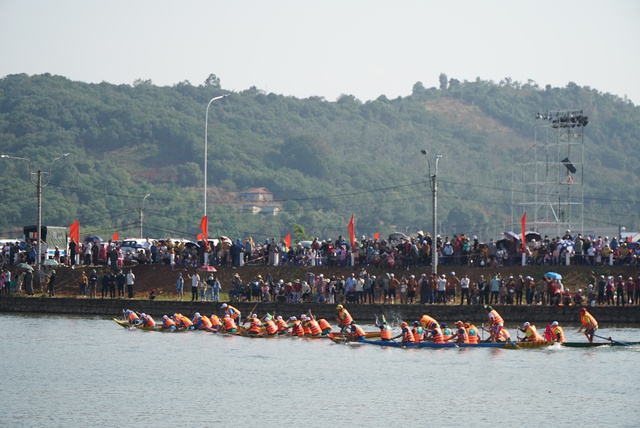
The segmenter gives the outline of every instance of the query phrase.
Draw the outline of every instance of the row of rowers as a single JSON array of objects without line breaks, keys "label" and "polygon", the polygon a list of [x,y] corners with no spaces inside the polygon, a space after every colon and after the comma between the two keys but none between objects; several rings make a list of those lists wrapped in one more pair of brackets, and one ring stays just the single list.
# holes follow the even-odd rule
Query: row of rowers
[{"label": "row of rowers", "polygon": [[[470,322],[456,321],[454,329],[449,329],[445,323],[440,323],[432,317],[424,314],[419,321],[414,321],[411,328],[407,322],[401,322],[401,333],[394,337],[391,330],[384,318],[381,324],[377,318],[376,323],[381,331],[381,340],[393,340],[401,338],[402,343],[430,341],[434,343],[466,343],[475,344],[480,341],[479,330],[475,325]],[[548,328],[548,333],[546,338],[539,334],[535,326],[527,322],[517,329],[525,333],[517,339],[524,342],[542,342],[546,340],[565,343],[564,331],[556,320]],[[504,321],[498,312],[491,307],[487,307],[488,315],[488,322],[479,328],[490,333],[487,340],[494,343],[512,341],[509,333],[504,327]],[[359,331],[359,326],[351,329],[357,340],[363,340]]]},{"label": "row of rowers", "polygon": [[[150,314],[140,313],[130,310],[125,310],[125,316],[130,324],[142,326],[149,328],[178,329],[199,329],[213,332],[236,333],[241,329],[249,334],[265,334],[269,335],[288,334],[296,336],[317,336],[328,335],[332,333],[332,327],[326,319],[317,319],[310,311],[306,314],[302,314],[299,319],[295,317],[291,317],[286,320],[281,316],[275,316],[268,314],[261,319],[254,313],[242,323],[241,312],[230,305],[222,304],[226,314],[221,318],[214,313],[209,317],[196,312],[192,319],[180,313],[175,313],[170,318],[167,314],[162,317],[162,322],[158,325]],[[245,330],[244,325],[249,321],[249,325]]]}]

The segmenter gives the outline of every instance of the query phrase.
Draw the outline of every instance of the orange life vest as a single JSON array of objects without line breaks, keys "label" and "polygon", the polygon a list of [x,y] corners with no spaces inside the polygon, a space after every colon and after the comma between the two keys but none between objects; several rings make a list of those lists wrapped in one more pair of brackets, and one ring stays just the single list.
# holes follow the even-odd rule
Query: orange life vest
[{"label": "orange life vest", "polygon": [[365,338],[366,336],[366,334],[363,329],[359,326],[355,324],[351,325],[354,326],[355,326],[355,330],[353,333],[353,334],[356,339],[356,340],[360,338]]},{"label": "orange life vest", "polygon": [[503,318],[498,314],[498,312],[494,309],[489,312],[489,313],[494,315],[493,318],[489,317],[490,322],[492,322],[491,327],[495,326],[500,325],[504,326],[504,322]]},{"label": "orange life vest", "polygon": [[344,307],[343,309],[341,309],[338,315],[338,317],[342,326],[349,326],[353,320],[353,319],[349,313]]},{"label": "orange life vest", "polygon": [[475,325],[470,325],[469,329],[467,331],[469,342],[473,344],[477,344],[479,340],[478,331]]},{"label": "orange life vest", "polygon": [[303,328],[305,335],[311,335],[311,330],[310,321],[305,321],[303,324]]},{"label": "orange life vest", "polygon": [[435,319],[425,314],[425,315],[422,316],[419,322],[423,328],[430,328],[433,323],[435,323],[438,325],[440,325]]},{"label": "orange life vest", "polygon": [[165,328],[175,327],[175,322],[171,319],[164,319],[163,322],[162,326]]},{"label": "orange life vest", "polygon": [[392,331],[390,327],[386,324],[383,324],[380,335],[381,339],[386,340],[391,340],[392,338]]},{"label": "orange life vest", "polygon": [[278,333],[278,328],[274,321],[270,319],[265,322],[265,324],[266,330],[269,335],[274,335]]},{"label": "orange life vest", "polygon": [[422,327],[420,326],[414,326],[412,330],[412,333],[416,342],[423,342],[424,340],[424,331]]},{"label": "orange life vest", "polygon": [[201,316],[199,320],[200,320],[200,328],[211,329],[212,327],[212,323],[210,319],[206,316]]},{"label": "orange life vest", "polygon": [[221,326],[222,324],[221,320],[220,319],[217,315],[212,315],[210,319],[212,326],[213,327]]},{"label": "orange life vest", "polygon": [[133,324],[137,322],[135,321],[139,321],[139,317],[138,316],[135,312],[131,311],[130,311],[128,316],[127,317],[128,320],[130,324]]},{"label": "orange life vest", "polygon": [[262,324],[260,320],[257,317],[253,319],[248,330],[253,333],[259,334]]},{"label": "orange life vest", "polygon": [[544,338],[538,333],[537,329],[534,325],[530,325],[526,327],[525,332],[525,339],[523,340],[530,342],[540,342],[544,341]]},{"label": "orange life vest", "polygon": [[295,336],[299,336],[300,337],[304,336],[304,329],[301,324],[302,323],[298,320],[297,320],[293,322],[291,334]]},{"label": "orange life vest", "polygon": [[441,329],[439,328],[441,327],[436,327],[436,328],[432,330],[432,337],[433,343],[445,343],[444,341],[444,337]]},{"label": "orange life vest", "polygon": [[229,317],[225,317],[224,319],[223,317],[224,326],[224,330],[228,331],[233,329],[237,329],[236,323],[235,322],[233,318]]},{"label": "orange life vest", "polygon": [[287,323],[282,319],[278,319],[276,322],[277,327],[278,325],[278,330],[279,332],[283,332],[287,331],[288,327]]},{"label": "orange life vest", "polygon": [[155,322],[153,318],[149,315],[147,315],[143,318],[143,322],[145,326],[149,327],[153,327],[155,326]]},{"label": "orange life vest", "polygon": [[581,316],[581,322],[583,326],[589,328],[589,323],[591,323],[594,329],[598,327],[598,324],[595,318],[587,311],[585,311]]},{"label": "orange life vest", "polygon": [[230,315],[231,319],[232,317],[234,321],[237,321],[241,314],[241,311],[240,311],[236,308],[230,305],[228,305],[226,309],[225,307],[225,313]]},{"label": "orange life vest", "polygon": [[327,331],[331,332],[332,328],[331,326],[326,319],[322,318],[323,319],[318,320],[319,326],[322,332],[324,333]]},{"label": "orange life vest", "polygon": [[456,342],[459,343],[470,343],[469,337],[468,333],[464,327],[460,327],[457,331],[457,338]]},{"label": "orange life vest", "polygon": [[405,342],[409,342],[411,343],[415,342],[415,338],[410,328],[408,327],[404,327],[402,330],[403,340],[401,341]]},{"label": "orange life vest", "polygon": [[308,323],[310,328],[310,332],[308,333],[305,330],[305,334],[309,334],[313,335],[314,336],[318,336],[322,334],[322,331],[319,324],[316,320],[312,320]]},{"label": "orange life vest", "polygon": [[187,317],[183,315],[180,315],[177,319],[177,326],[180,327],[188,328],[192,326],[193,326],[193,322]]},{"label": "orange life vest", "polygon": [[553,326],[552,329],[554,339],[560,343],[565,343],[566,341],[562,327],[558,326]]}]

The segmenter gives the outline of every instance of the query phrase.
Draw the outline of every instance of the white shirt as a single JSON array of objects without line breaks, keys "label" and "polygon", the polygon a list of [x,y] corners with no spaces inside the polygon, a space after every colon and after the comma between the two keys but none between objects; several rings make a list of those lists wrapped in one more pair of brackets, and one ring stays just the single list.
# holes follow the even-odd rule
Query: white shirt
[{"label": "white shirt", "polygon": [[128,272],[126,276],[126,284],[129,285],[133,285],[135,280],[135,276],[132,272]]},{"label": "white shirt", "polygon": [[199,283],[200,279],[199,275],[196,272],[191,278],[192,283],[192,287],[197,287]]},{"label": "white shirt", "polygon": [[469,287],[469,283],[470,283],[469,279],[465,277],[466,278],[462,278],[460,281],[461,288],[466,289],[470,288]]}]

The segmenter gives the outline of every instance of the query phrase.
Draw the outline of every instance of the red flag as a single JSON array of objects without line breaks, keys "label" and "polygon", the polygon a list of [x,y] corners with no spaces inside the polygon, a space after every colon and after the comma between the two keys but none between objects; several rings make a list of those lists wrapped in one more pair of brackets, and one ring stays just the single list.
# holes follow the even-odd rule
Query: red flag
[{"label": "red flag", "polygon": [[70,230],[70,239],[72,239],[77,243],[79,243],[80,228],[80,224],[78,220],[69,226]]},{"label": "red flag", "polygon": [[198,233],[200,234],[197,234],[197,238],[195,239],[198,241],[200,241],[204,238],[203,237],[202,233]]},{"label": "red flag", "polygon": [[112,241],[119,241],[119,232],[115,232],[112,237]]},{"label": "red flag", "polygon": [[202,233],[202,239],[205,245],[205,249],[209,248],[208,247],[208,216],[203,216],[203,217],[201,221],[200,226]]},{"label": "red flag", "polygon": [[545,335],[545,340],[548,341],[553,341],[554,337],[552,329],[549,323],[546,324]]},{"label": "red flag", "polygon": [[525,247],[525,242],[526,220],[526,211],[525,211],[521,219],[522,233],[522,242],[521,246],[523,250]]},{"label": "red flag", "polygon": [[353,213],[348,226],[350,241],[352,247],[355,246],[355,241],[354,222],[354,215]]},{"label": "red flag", "polygon": [[377,240],[381,239],[380,238],[380,232],[376,232],[374,235],[374,239]]},{"label": "red flag", "polygon": [[291,248],[291,233],[290,233],[285,236],[284,240],[287,246],[287,249]]}]

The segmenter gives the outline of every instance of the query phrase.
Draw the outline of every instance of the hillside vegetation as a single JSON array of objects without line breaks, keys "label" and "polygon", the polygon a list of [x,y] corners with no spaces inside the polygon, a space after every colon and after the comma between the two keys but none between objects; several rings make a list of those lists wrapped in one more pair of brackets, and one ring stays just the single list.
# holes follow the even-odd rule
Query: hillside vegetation
[{"label": "hillside vegetation", "polygon": [[[209,234],[261,241],[295,231],[297,240],[309,236],[332,239],[346,233],[351,213],[355,214],[357,236],[431,229],[431,198],[427,160],[419,151],[426,148],[432,161],[439,153],[439,221],[443,234],[463,232],[488,239],[511,227],[511,181],[515,163],[535,142],[535,113],[542,110],[582,109],[590,119],[585,131],[585,218],[596,226],[622,224],[638,230],[638,136],[640,132],[640,109],[624,99],[570,83],[565,88],[539,87],[534,82],[490,81],[459,82],[442,74],[440,88],[427,88],[415,82],[411,96],[362,102],[346,94],[333,103],[318,97],[297,99],[250,88],[240,92],[227,91],[213,74],[199,87],[186,82],[161,88],[145,80],[130,85],[87,84],[52,75],[13,75],[0,79],[0,154],[30,159],[32,169],[53,173],[43,176],[43,225],[67,225],[80,219],[82,234],[139,236],[140,212],[144,199],[144,234],[148,236],[196,238],[203,213],[205,107],[214,96],[231,94],[212,103],[209,110],[208,161],[208,196]],[[27,162],[0,158],[0,189],[3,205],[0,215],[0,237],[20,237],[22,226],[36,223],[36,187],[29,182]],[[255,215],[241,212],[235,198],[238,192],[254,187],[267,187],[281,210],[277,216]],[[68,151],[70,155],[51,164],[51,160]]]}]

